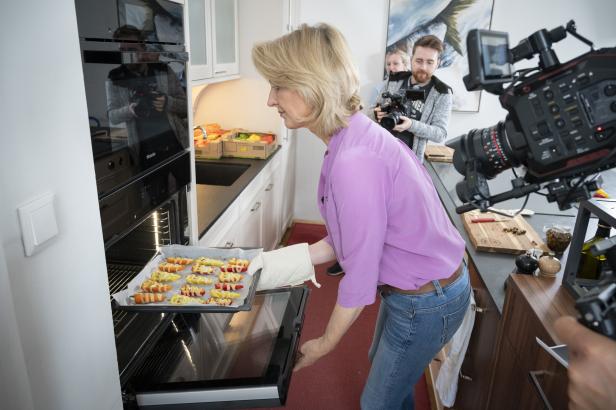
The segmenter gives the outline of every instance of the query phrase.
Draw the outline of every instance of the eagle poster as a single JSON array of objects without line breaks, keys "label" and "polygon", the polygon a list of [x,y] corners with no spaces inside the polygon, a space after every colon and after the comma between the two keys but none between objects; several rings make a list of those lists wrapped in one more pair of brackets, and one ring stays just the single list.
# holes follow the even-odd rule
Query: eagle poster
[{"label": "eagle poster", "polygon": [[453,88],[453,110],[460,111],[479,111],[480,91],[468,92],[464,86],[463,78],[468,72],[468,63],[466,51],[466,41],[467,33],[472,29],[490,29],[493,0],[390,0],[387,41],[387,52],[401,48],[411,57],[414,42],[421,37],[429,34],[434,35],[443,41],[444,48],[439,67],[434,74]]}]

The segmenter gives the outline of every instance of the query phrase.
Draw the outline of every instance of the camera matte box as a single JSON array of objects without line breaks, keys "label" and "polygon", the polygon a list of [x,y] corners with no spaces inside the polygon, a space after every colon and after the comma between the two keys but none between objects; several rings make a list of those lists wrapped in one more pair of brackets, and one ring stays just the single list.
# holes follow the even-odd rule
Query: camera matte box
[{"label": "camera matte box", "polygon": [[254,159],[266,159],[277,149],[277,136],[272,133],[268,133],[241,131],[244,133],[263,135],[271,135],[275,138],[272,143],[256,142],[252,142],[244,140],[235,139],[236,134],[231,136],[223,141],[223,150],[222,155],[228,157]]}]

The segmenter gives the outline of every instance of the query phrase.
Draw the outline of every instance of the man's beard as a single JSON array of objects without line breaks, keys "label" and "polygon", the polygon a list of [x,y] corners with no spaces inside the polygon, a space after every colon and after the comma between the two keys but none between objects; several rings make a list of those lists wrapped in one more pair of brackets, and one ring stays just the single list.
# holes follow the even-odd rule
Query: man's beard
[{"label": "man's beard", "polygon": [[424,83],[428,82],[431,78],[431,75],[424,71],[419,70],[421,71],[413,72],[413,76],[414,80],[418,83]]}]

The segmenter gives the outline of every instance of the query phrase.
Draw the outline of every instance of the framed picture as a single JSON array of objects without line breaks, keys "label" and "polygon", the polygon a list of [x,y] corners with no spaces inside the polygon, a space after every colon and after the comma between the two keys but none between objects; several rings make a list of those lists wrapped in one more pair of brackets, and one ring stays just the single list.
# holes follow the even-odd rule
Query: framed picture
[{"label": "framed picture", "polygon": [[402,49],[411,57],[414,42],[421,37],[430,34],[436,36],[444,42],[444,49],[439,67],[434,74],[453,89],[453,110],[475,112],[479,110],[481,91],[467,92],[462,79],[468,72],[468,64],[466,52],[466,41],[467,33],[472,29],[490,29],[494,0],[390,0],[387,39],[387,51]]}]

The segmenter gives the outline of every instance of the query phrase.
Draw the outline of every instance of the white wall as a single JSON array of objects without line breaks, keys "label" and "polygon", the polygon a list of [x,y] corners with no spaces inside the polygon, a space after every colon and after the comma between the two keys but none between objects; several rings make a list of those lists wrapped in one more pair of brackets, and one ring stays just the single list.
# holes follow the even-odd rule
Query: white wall
[{"label": "white wall", "polygon": [[[0,290],[2,327],[0,368],[2,407],[14,409],[103,409],[122,408],[105,262],[92,157],[74,4],[74,0],[60,0],[55,2],[32,1],[10,2],[4,5],[0,19],[0,36],[4,55],[0,78],[2,98],[2,148],[0,152]],[[19,205],[45,192],[55,192],[55,206],[59,235],[37,254],[25,258],[16,210]]]},{"label": "white wall", "polygon": [[251,53],[252,47],[256,42],[270,40],[280,36],[283,32],[283,27],[285,20],[285,0],[238,0],[239,24],[239,43],[240,79],[221,83],[212,84],[205,87],[193,87],[194,111],[194,125],[202,125],[206,123],[217,122],[224,128],[233,128],[240,127],[255,131],[272,132],[280,135],[282,122],[276,110],[266,106],[270,86],[257,72],[251,60]]},{"label": "white wall", "polygon": [[[324,0],[302,0],[298,21],[305,23],[327,22],[337,27],[345,35],[360,72],[362,100],[368,101],[372,95],[372,89],[379,83],[382,72],[387,30],[388,0],[361,1],[341,0],[335,2]],[[515,1],[495,0],[491,29],[510,32],[511,46],[541,28],[551,29],[572,19],[576,21],[579,33],[594,41],[597,48],[616,45],[616,26],[613,22],[613,17],[616,13],[616,3],[612,0],[594,0],[583,2],[572,0],[521,0]],[[297,159],[297,175],[295,205],[295,219],[320,220],[316,199],[316,189],[325,146],[308,131],[300,130],[298,134]],[[496,96],[482,92],[480,111],[476,113],[453,112],[448,130],[449,139],[473,129],[492,125],[505,117],[506,111],[501,108]],[[553,47],[563,62],[589,49],[570,36]]]}]

